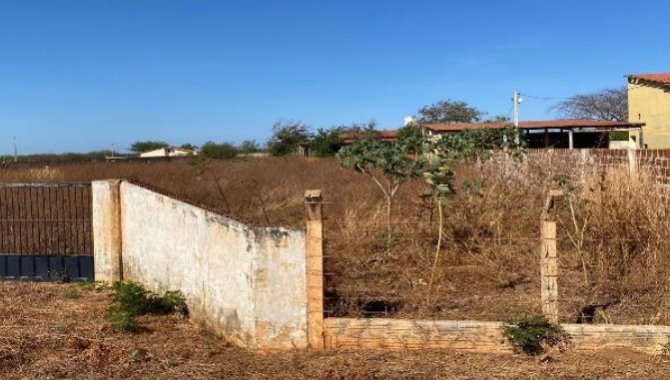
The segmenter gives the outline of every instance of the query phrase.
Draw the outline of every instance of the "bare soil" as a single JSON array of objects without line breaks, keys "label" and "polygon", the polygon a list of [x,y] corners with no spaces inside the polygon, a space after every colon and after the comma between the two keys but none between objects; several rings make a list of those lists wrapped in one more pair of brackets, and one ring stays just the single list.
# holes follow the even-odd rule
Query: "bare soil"
[{"label": "bare soil", "polygon": [[666,378],[670,371],[670,358],[620,350],[584,354],[569,352],[554,355],[545,363],[520,355],[491,355],[444,351],[383,352],[378,351],[316,352],[301,351],[260,353],[230,346],[223,339],[205,331],[187,319],[176,316],[142,317],[141,324],[144,328],[140,333],[120,333],[113,330],[105,317],[110,295],[107,291],[80,291],[76,298],[65,297],[69,284],[0,282],[0,371],[6,379],[40,379],[73,378],[99,379],[112,378],[162,378],[291,379],[314,378],[318,379],[419,378],[573,378]]}]

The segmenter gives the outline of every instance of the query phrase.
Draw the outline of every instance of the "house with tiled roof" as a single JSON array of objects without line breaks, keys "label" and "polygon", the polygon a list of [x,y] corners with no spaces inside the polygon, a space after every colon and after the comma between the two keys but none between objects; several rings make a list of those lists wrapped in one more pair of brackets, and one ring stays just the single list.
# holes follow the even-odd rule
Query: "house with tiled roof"
[{"label": "house with tiled roof", "polygon": [[[557,120],[531,121],[523,121],[519,122],[519,128],[530,148],[562,148],[571,149],[590,148],[636,148],[635,143],[631,146],[618,144],[620,141],[611,141],[611,131],[626,131],[639,134],[644,126],[642,122],[622,122],[585,119],[559,119]],[[421,125],[423,133],[430,138],[439,138],[440,135],[471,130],[498,130],[512,127],[511,122],[483,122],[481,123],[445,123],[441,124],[427,123]],[[397,140],[398,131],[394,130],[378,131],[377,137],[382,141],[392,143]],[[342,145],[349,145],[363,135],[359,132],[340,133],[340,141]]]},{"label": "house with tiled roof", "polygon": [[647,124],[639,138],[642,147],[658,149],[670,149],[670,72],[668,73],[644,74],[636,74],[628,75],[628,105],[629,121],[634,122],[641,122]]},{"label": "house with tiled roof", "polygon": [[[519,128],[530,148],[565,148],[569,149],[592,148],[610,148],[614,147],[610,140],[611,132],[616,131],[628,131],[639,134],[644,126],[643,122],[622,122],[585,119],[557,119],[559,120],[523,121],[519,122]],[[489,122],[487,123],[462,123],[440,124],[424,124],[423,128],[428,136],[436,136],[447,133],[453,133],[468,130],[499,129],[510,128],[511,122]]]}]

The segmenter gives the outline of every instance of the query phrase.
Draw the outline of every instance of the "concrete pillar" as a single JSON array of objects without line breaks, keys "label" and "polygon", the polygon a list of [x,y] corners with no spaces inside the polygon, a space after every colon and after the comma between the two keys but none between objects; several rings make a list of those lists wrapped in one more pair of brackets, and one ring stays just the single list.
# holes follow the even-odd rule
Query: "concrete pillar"
[{"label": "concrete pillar", "polygon": [[569,148],[569,149],[573,149],[574,144],[573,143],[573,130],[568,130]]},{"label": "concrete pillar", "polygon": [[92,181],[92,222],[94,241],[94,256],[95,280],[108,282],[119,281],[123,279],[122,260],[122,234],[120,198],[120,180]]}]

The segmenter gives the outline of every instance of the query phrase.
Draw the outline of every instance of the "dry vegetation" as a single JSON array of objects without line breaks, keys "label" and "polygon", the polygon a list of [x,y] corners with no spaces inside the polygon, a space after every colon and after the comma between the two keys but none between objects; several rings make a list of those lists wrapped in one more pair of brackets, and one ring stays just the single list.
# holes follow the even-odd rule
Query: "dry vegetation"
[{"label": "dry vegetation", "polygon": [[274,353],[255,353],[227,345],[219,338],[206,332],[179,316],[144,316],[141,321],[146,330],[135,334],[115,332],[105,316],[110,301],[108,292],[83,291],[75,298],[68,294],[68,284],[12,283],[2,282],[0,286],[0,315],[2,334],[0,341],[0,371],[4,379],[105,378],[132,379],[136,378],[189,379],[211,378],[240,379],[294,379],[313,378],[328,379],[393,378],[421,379],[450,378],[663,378],[670,369],[670,359],[664,356],[653,356],[622,350],[584,354],[572,352],[553,355],[553,361],[541,363],[522,355],[489,355],[439,351],[389,352],[362,351],[339,352],[319,352],[297,351]]},{"label": "dry vegetation", "polygon": [[663,190],[644,172],[631,176],[627,170],[612,169],[605,174],[595,168],[584,168],[569,162],[532,162],[524,165],[490,163],[483,166],[465,165],[458,169],[457,194],[450,199],[446,211],[445,239],[429,303],[427,289],[437,236],[436,214],[431,199],[420,197],[429,189],[420,181],[403,185],[395,199],[393,244],[389,247],[386,238],[382,194],[367,177],[339,168],[335,159],[307,159],[295,157],[220,161],[194,167],[184,162],[138,163],[102,163],[66,165],[46,169],[8,168],[0,170],[0,180],[10,182],[41,181],[83,181],[106,178],[123,178],[138,182],[243,221],[259,225],[302,226],[304,221],[303,193],[306,188],[323,189],[327,263],[328,307],[333,315],[364,316],[387,315],[428,318],[498,320],[539,313],[539,269],[538,246],[540,213],[547,189],[561,185],[568,193],[559,211],[559,253],[561,260],[560,295],[564,321],[573,321],[591,305],[595,322],[670,324],[670,301],[664,280],[670,267],[667,242],[670,234]]}]

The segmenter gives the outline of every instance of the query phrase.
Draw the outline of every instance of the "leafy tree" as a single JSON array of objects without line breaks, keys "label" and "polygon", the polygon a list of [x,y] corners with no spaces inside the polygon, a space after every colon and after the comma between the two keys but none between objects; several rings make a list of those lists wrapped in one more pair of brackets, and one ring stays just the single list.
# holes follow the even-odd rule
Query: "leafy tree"
[{"label": "leafy tree", "polygon": [[181,149],[190,150],[197,150],[197,146],[194,145],[190,143],[185,143],[180,146]]},{"label": "leafy tree", "polygon": [[201,147],[200,151],[200,155],[205,158],[218,159],[229,159],[237,157],[238,152],[237,148],[233,144],[224,142],[225,143],[217,143],[210,141],[206,141]]},{"label": "leafy tree", "polygon": [[150,151],[163,148],[169,148],[169,143],[162,141],[154,141],[149,140],[145,141],[137,141],[132,144],[129,150],[136,153],[141,153]]},{"label": "leafy tree", "polygon": [[319,128],[310,141],[310,150],[313,155],[320,157],[334,156],[338,152],[341,147],[340,138],[340,131],[338,127],[334,128],[328,129]]},{"label": "leafy tree", "polygon": [[392,217],[393,199],[397,191],[403,183],[421,176],[426,159],[422,151],[412,156],[407,153],[415,147],[423,146],[422,142],[416,140],[414,134],[407,134],[393,143],[383,142],[376,131],[368,129],[362,132],[361,137],[352,144],[340,150],[337,156],[342,166],[367,175],[379,188],[383,194],[386,205],[386,217],[388,244],[392,242]]},{"label": "leafy tree", "polygon": [[408,154],[412,154],[416,155],[422,152],[426,142],[424,136],[421,126],[417,122],[412,122],[403,127],[398,130],[397,139],[404,142]]},{"label": "leafy tree", "polygon": [[561,116],[569,118],[580,118],[597,120],[618,121],[628,121],[628,100],[626,87],[619,87],[617,88],[608,88],[595,93],[585,94],[579,94],[558,103],[551,108],[557,111]]},{"label": "leafy tree", "polygon": [[480,110],[465,103],[467,102],[446,100],[447,101],[439,101],[429,106],[425,106],[418,111],[420,123],[467,123],[480,121],[483,114]]},{"label": "leafy tree", "polygon": [[328,129],[321,128],[311,137],[310,144],[310,150],[315,156],[322,157],[335,156],[342,146],[340,139],[340,135],[343,133],[360,133],[365,130],[374,130],[376,124],[373,120],[365,124],[360,124],[356,123],[349,125],[345,125],[335,126]]},{"label": "leafy tree", "polygon": [[267,144],[270,154],[274,156],[281,156],[293,154],[297,151],[300,144],[308,142],[310,137],[309,128],[308,126],[300,122],[278,122],[273,125],[273,134]]},{"label": "leafy tree", "polygon": [[260,152],[263,150],[262,149],[256,140],[245,140],[238,146],[238,150],[242,153],[255,153]]}]

